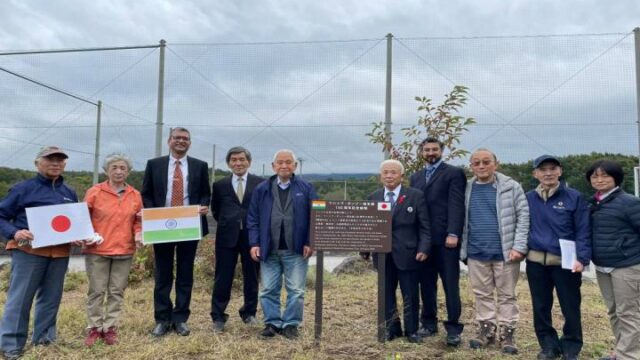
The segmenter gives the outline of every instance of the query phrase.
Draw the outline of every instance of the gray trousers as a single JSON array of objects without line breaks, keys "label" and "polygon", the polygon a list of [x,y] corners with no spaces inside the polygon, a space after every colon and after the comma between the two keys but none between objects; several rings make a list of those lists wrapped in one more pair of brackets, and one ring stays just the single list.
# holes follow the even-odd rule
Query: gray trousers
[{"label": "gray trousers", "polygon": [[121,313],[124,296],[124,291],[128,284],[128,277],[132,263],[133,258],[121,259],[116,259],[99,255],[89,254],[85,256],[86,271],[89,282],[87,307],[88,323],[88,327],[106,331],[110,327],[116,326]]},{"label": "gray trousers", "polygon": [[616,359],[621,360],[632,360],[640,359],[640,265],[635,265],[624,268],[618,268],[609,273],[604,273],[596,270],[598,283],[607,308],[612,329],[616,340],[615,345]]}]

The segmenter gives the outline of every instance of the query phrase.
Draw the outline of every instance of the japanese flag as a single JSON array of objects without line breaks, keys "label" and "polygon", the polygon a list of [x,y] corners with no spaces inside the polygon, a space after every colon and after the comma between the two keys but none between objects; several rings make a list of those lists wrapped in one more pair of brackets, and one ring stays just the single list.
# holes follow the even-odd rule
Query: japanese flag
[{"label": "japanese flag", "polygon": [[68,243],[77,240],[93,238],[94,232],[86,203],[70,203],[66,204],[26,208],[26,212],[29,229],[34,234],[34,239],[31,244],[33,248],[38,248],[48,246]]},{"label": "japanese flag", "polygon": [[377,207],[378,211],[390,211],[391,209],[391,203],[389,202],[378,202]]}]

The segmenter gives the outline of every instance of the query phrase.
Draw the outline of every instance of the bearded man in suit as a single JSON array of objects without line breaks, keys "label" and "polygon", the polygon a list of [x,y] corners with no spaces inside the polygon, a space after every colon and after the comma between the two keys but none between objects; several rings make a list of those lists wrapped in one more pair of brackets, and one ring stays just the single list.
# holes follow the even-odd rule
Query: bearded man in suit
[{"label": "bearded man in suit", "polygon": [[413,174],[410,179],[410,186],[419,189],[423,192],[430,216],[430,225],[432,244],[432,253],[428,260],[421,264],[419,275],[420,291],[422,300],[421,325],[418,334],[424,337],[433,336],[438,332],[437,301],[437,282],[439,274],[445,293],[446,305],[448,320],[443,322],[447,333],[446,340],[447,345],[457,347],[461,342],[461,335],[464,326],[459,320],[461,313],[461,303],[459,286],[460,270],[460,239],[463,229],[465,213],[464,195],[467,181],[463,169],[449,165],[442,160],[444,145],[438,138],[428,137],[421,144],[421,155],[424,159],[426,164],[425,168]]}]

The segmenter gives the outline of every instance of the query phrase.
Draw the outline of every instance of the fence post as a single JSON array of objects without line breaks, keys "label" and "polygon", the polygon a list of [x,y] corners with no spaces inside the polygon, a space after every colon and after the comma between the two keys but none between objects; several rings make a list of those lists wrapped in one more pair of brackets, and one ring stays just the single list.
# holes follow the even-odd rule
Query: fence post
[{"label": "fence post", "polygon": [[164,84],[165,49],[166,47],[166,42],[163,38],[160,42],[158,82],[157,115],[156,123],[155,150],[155,157],[160,156],[162,152],[162,144],[163,110]]},{"label": "fence post", "polygon": [[[391,111],[392,81],[392,47],[393,35],[390,33],[386,35],[387,41],[386,66],[386,83],[385,106],[385,149],[384,155],[385,159],[390,159],[390,148],[388,147],[391,143]],[[385,273],[386,265],[385,263],[386,253],[376,253],[372,255],[378,257],[378,324],[378,342],[385,343],[385,337],[386,327],[385,318]]]},{"label": "fence post", "polygon": [[94,155],[93,178],[92,182],[94,185],[98,183],[99,171],[100,147],[101,129],[101,119],[102,101],[99,100],[97,103],[97,114],[96,131],[95,148]]},{"label": "fence post", "polygon": [[386,140],[384,155],[385,159],[390,159],[390,153],[389,149],[386,145],[391,143],[391,111],[392,89],[392,45],[393,35],[390,33],[386,35],[387,41],[386,66],[386,82],[385,105],[385,126],[384,130],[385,136],[385,142]]},{"label": "fence post", "polygon": [[345,180],[344,183],[344,195],[343,200],[347,201],[347,180]]},{"label": "fence post", "polygon": [[216,159],[216,144],[213,144],[212,153],[212,166],[211,179],[211,183],[215,182],[215,177]]},{"label": "fence post", "polygon": [[[640,165],[640,27],[637,27],[633,30],[634,34],[635,62],[636,88],[636,100],[637,116],[636,121],[638,125],[638,145],[639,167]],[[634,191],[635,189],[635,195],[639,197],[640,191],[640,186],[637,186],[640,182],[638,178],[638,172],[634,171],[634,176],[636,185]]]}]

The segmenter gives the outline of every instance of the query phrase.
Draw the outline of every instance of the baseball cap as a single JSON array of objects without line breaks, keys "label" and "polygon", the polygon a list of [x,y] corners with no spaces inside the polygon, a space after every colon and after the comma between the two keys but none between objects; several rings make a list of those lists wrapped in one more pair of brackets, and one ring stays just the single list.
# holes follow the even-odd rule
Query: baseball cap
[{"label": "baseball cap", "polygon": [[57,146],[45,146],[41,148],[36,157],[36,159],[53,155],[61,155],[65,158],[68,158],[68,156],[64,151],[63,149]]},{"label": "baseball cap", "polygon": [[547,154],[540,156],[533,161],[533,168],[535,169],[539,167],[545,162],[554,162],[558,165],[561,166],[561,162],[555,157],[551,155],[545,155]]}]

